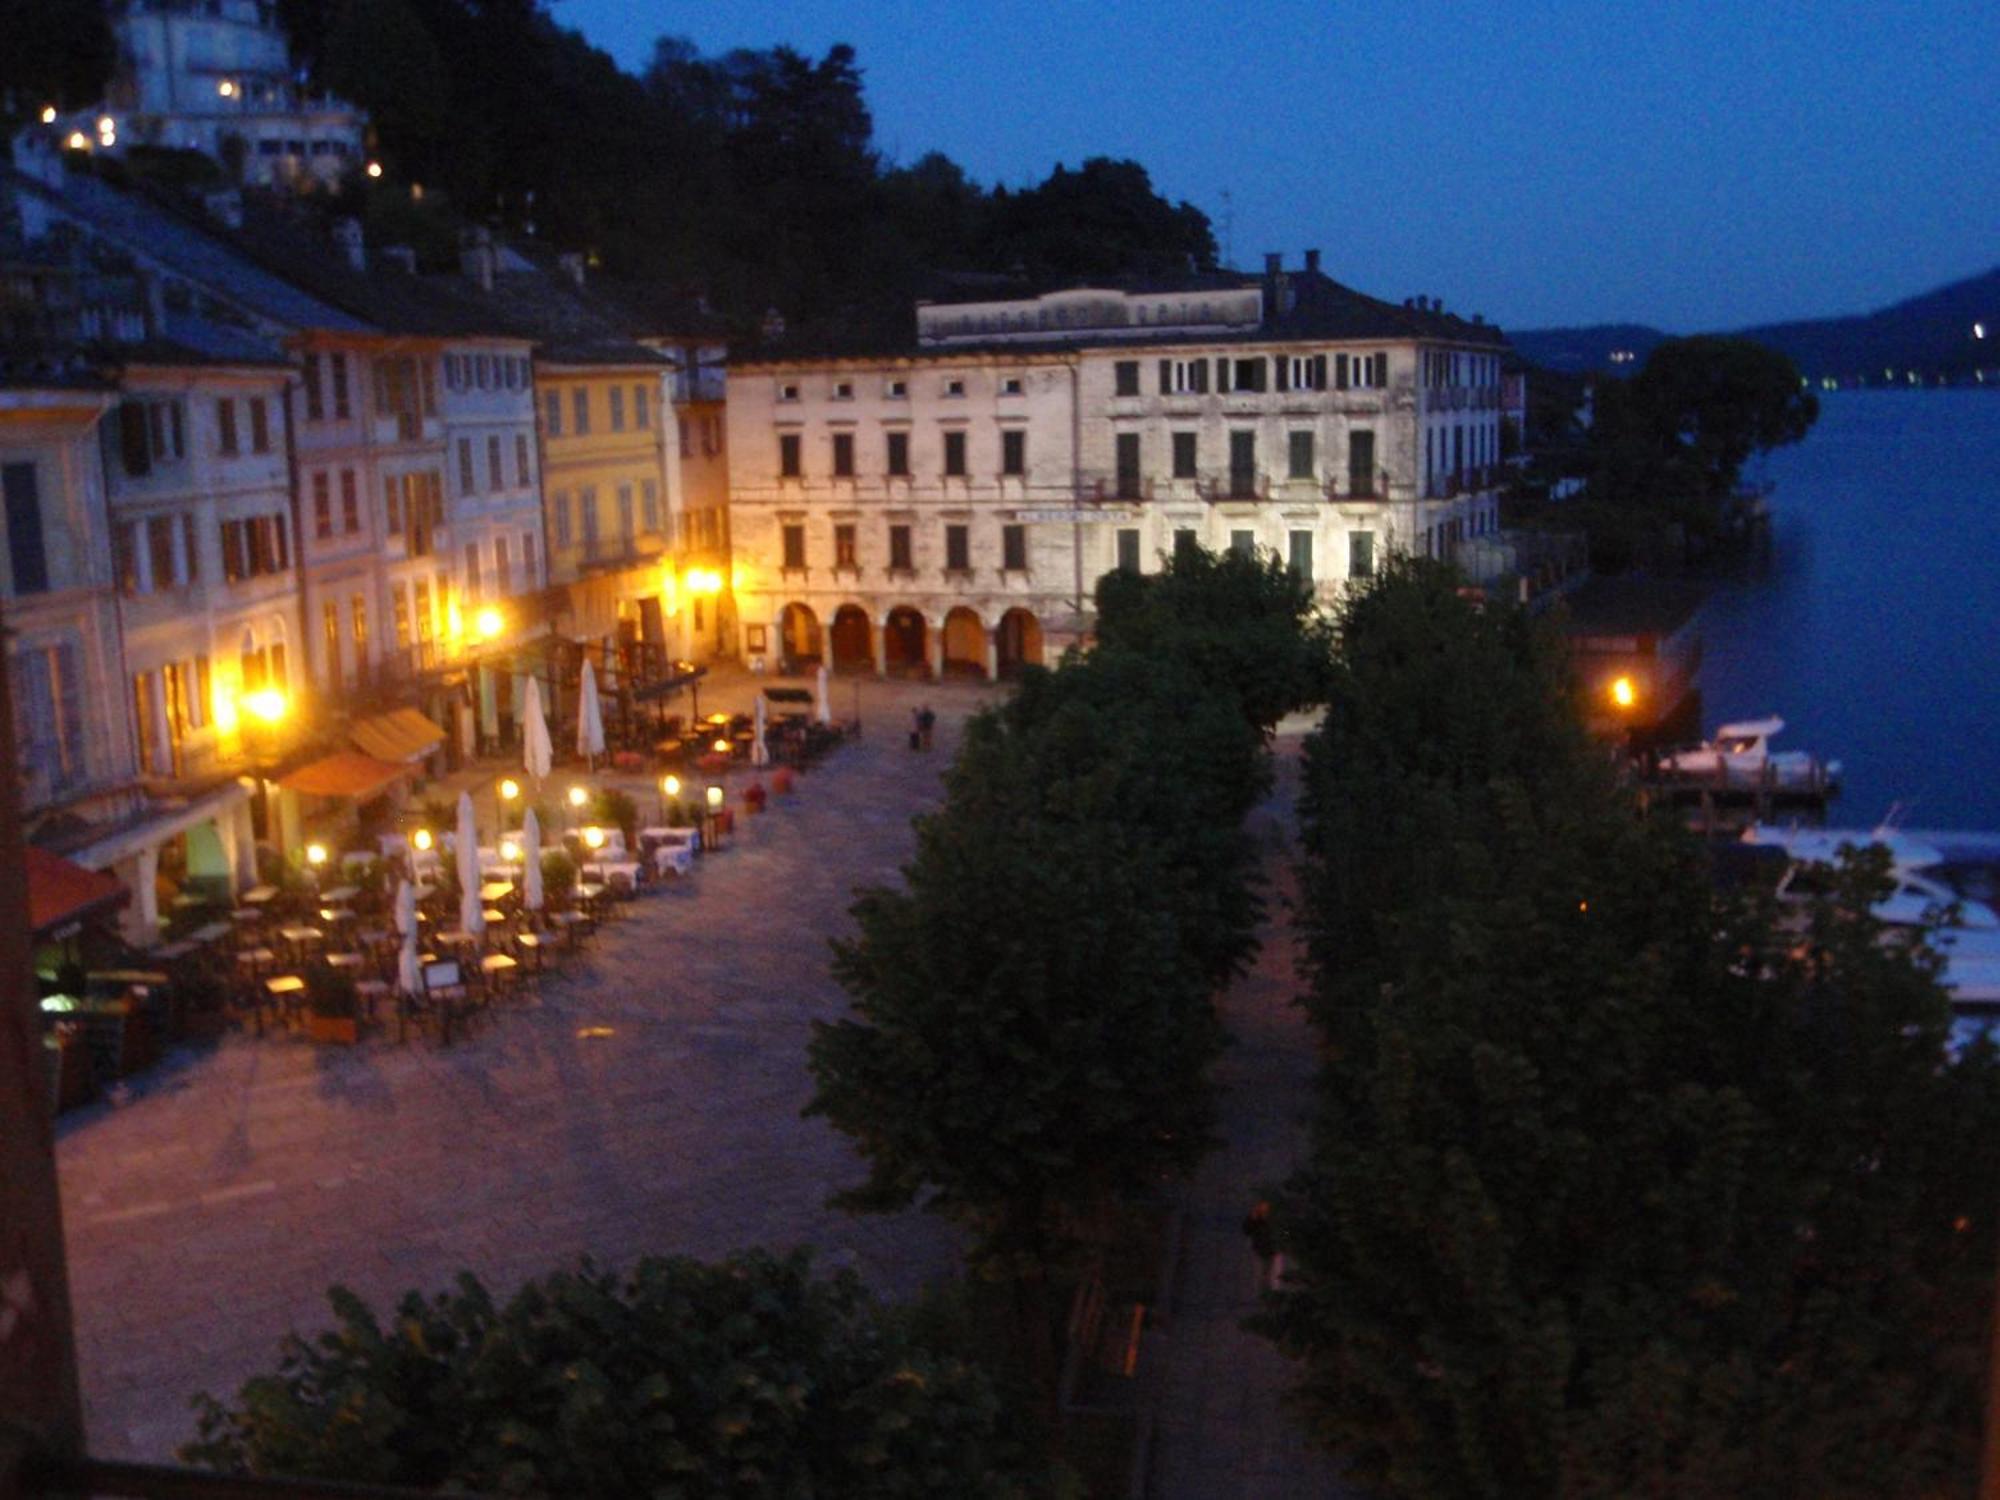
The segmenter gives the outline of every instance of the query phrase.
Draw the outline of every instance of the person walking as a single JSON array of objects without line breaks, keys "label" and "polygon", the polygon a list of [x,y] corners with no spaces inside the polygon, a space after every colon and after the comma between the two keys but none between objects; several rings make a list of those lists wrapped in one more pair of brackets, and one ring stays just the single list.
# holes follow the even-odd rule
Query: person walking
[{"label": "person walking", "polygon": [[913,751],[919,750],[922,746],[923,728],[922,713],[921,709],[913,709],[909,737],[909,748]]},{"label": "person walking", "polygon": [[927,703],[918,710],[917,719],[921,748],[926,751],[931,750],[935,721],[935,715]]}]

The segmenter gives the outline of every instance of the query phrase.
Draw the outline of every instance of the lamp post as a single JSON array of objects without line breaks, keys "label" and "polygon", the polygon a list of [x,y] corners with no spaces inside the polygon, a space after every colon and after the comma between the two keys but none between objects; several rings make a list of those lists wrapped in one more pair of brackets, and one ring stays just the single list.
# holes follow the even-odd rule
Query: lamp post
[{"label": "lamp post", "polygon": [[506,832],[508,806],[519,798],[521,790],[519,783],[511,777],[501,780],[497,789],[500,800],[500,832]]},{"label": "lamp post", "polygon": [[570,810],[569,819],[573,826],[576,817],[589,800],[589,792],[582,784],[573,784],[567,794],[567,800]]},{"label": "lamp post", "polygon": [[726,794],[724,788],[718,784],[709,784],[705,792],[706,813],[702,842],[704,850],[720,847],[721,812],[724,806]]},{"label": "lamp post", "polygon": [[677,800],[681,789],[680,779],[676,775],[668,774],[662,777],[658,784],[660,795],[660,815],[662,824],[667,823],[667,812],[668,804]]},{"label": "lamp post", "polygon": [[324,844],[317,842],[308,843],[305,852],[305,858],[316,894],[320,885],[321,871],[328,858],[328,850]]}]

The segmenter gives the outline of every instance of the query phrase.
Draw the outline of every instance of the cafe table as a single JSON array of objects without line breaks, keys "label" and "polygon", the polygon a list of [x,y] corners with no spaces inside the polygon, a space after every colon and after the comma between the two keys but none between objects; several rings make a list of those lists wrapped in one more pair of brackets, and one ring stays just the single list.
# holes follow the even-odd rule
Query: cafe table
[{"label": "cafe table", "polygon": [[513,894],[515,887],[511,881],[503,880],[494,880],[483,883],[479,889],[479,895],[482,902],[488,904],[494,904],[502,901]]},{"label": "cafe table", "polygon": [[276,886],[268,885],[259,885],[243,893],[239,899],[242,904],[255,907],[266,905],[275,899],[280,893]]},{"label": "cafe table", "polygon": [[341,884],[322,893],[321,900],[332,906],[342,906],[354,900],[360,893],[360,888],[353,884]]}]

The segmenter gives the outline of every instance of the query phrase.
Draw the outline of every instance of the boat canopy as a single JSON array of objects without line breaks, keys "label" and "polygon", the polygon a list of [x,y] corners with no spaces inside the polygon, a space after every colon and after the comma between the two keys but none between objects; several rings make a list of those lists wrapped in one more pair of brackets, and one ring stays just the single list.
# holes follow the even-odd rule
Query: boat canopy
[{"label": "boat canopy", "polygon": [[1783,731],[1786,722],[1780,717],[1771,716],[1760,719],[1723,724],[1718,727],[1715,737],[1717,741],[1741,738],[1769,738]]}]

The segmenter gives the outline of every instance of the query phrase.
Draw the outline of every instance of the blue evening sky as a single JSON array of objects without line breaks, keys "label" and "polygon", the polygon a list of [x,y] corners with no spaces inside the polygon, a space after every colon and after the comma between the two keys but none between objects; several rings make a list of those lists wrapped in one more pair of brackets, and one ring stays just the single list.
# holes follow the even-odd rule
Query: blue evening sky
[{"label": "blue evening sky", "polygon": [[864,0],[688,4],[682,0],[553,0],[553,13],[637,71],[659,35],[686,35],[704,54],[787,43],[816,57],[840,40],[856,47],[881,149],[902,163],[940,149],[983,183],[1025,184],[1092,154],[1140,160],[1162,192],[1205,209],[1239,266],[1259,265],[1262,251],[1320,246],[1330,273],[1375,295],[1437,294],[1453,309],[1518,327],[1634,319],[1681,331],[1866,310],[2000,264],[2000,0],[1527,0],[1514,6],[1437,0],[1264,0],[1263,4]]}]

